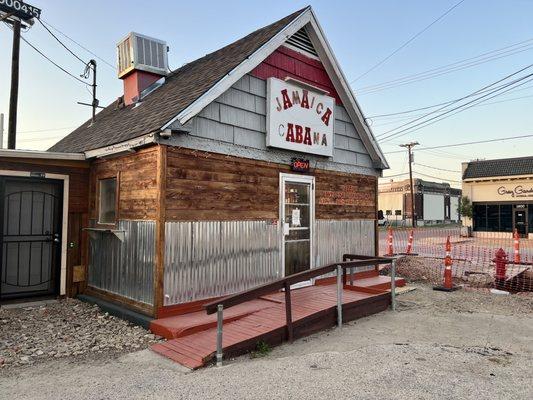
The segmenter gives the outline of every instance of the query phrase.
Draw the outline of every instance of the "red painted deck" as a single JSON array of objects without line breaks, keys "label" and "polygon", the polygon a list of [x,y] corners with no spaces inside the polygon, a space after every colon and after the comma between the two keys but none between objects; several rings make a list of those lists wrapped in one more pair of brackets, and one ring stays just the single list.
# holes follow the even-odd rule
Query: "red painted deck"
[{"label": "red painted deck", "polygon": [[[286,339],[285,304],[284,292],[278,292],[230,308],[224,311],[223,345],[224,356],[237,355],[255,349],[257,342],[262,340],[272,345],[277,345]],[[153,345],[151,349],[189,368],[195,369],[203,366],[213,358],[216,350],[216,314],[208,315],[203,311],[159,319],[152,322],[151,329],[154,333],[164,336],[168,341]],[[325,284],[317,286],[311,286],[291,291],[293,328],[295,338],[305,336],[334,325],[336,321],[336,284]],[[357,287],[346,286],[343,292],[343,320],[348,321],[384,310],[389,306],[390,296],[384,286],[389,287],[390,279],[386,277],[375,276],[356,280]],[[401,286],[406,283],[400,278],[396,285]]]}]

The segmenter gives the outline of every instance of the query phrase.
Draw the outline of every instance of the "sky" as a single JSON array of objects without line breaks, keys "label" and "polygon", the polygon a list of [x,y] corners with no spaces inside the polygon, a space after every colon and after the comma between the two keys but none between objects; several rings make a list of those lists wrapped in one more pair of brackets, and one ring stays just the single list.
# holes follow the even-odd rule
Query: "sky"
[{"label": "sky", "polygon": [[[257,29],[311,4],[345,75],[351,83],[357,99],[376,136],[411,121],[425,112],[418,112],[390,117],[373,117],[429,106],[465,96],[533,63],[533,0],[466,0],[377,67],[370,70],[456,4],[460,0],[438,0],[277,1],[262,2],[252,1],[122,1],[34,0],[29,3],[42,9],[42,19],[98,56],[98,97],[101,105],[107,105],[121,95],[122,87],[115,68],[116,43],[131,30],[165,40],[170,45],[169,62],[171,68],[176,68],[223,46]],[[17,148],[44,150],[90,117],[91,109],[76,103],[92,101],[87,87],[58,69],[22,41],[21,57]],[[408,168],[406,151],[398,153],[400,143],[419,141],[420,148],[504,137],[533,134],[533,81],[482,104],[418,130],[380,143],[391,167],[383,176],[403,179]],[[533,154],[533,137],[517,140],[413,152],[415,177],[438,181],[447,180],[452,186],[459,187],[461,162],[477,159],[529,156]],[[61,66],[78,77],[85,66],[65,50],[40,24],[36,24],[22,35]],[[444,66],[512,45],[506,56],[431,78],[384,89],[381,85],[373,90],[369,87]],[[0,24],[0,112],[8,115],[12,32],[5,24]],[[52,29],[64,43],[85,61],[95,57]],[[530,68],[514,78],[533,73]]]}]

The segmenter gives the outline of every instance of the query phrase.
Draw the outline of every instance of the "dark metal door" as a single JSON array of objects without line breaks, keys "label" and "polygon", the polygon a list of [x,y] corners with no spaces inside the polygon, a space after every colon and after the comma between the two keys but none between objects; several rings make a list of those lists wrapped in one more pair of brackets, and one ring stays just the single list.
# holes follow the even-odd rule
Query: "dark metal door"
[{"label": "dark metal door", "polygon": [[38,179],[0,177],[0,296],[1,300],[16,298],[57,294],[59,279],[61,252],[62,202],[62,182]]},{"label": "dark metal door", "polygon": [[514,226],[518,233],[522,238],[527,236],[528,229],[527,225],[528,219],[527,211],[528,212],[527,206],[520,205],[515,207],[514,212]]}]

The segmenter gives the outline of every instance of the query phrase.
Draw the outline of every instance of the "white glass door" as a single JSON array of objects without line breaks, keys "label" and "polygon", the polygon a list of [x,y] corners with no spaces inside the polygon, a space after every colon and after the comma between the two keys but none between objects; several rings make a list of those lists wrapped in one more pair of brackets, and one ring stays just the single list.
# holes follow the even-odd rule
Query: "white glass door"
[{"label": "white glass door", "polygon": [[[312,177],[288,174],[281,174],[280,201],[280,218],[282,229],[282,265],[284,269],[284,276],[290,275],[307,270],[313,267],[312,261],[314,214],[314,178]],[[310,284],[310,281],[303,284]]]}]

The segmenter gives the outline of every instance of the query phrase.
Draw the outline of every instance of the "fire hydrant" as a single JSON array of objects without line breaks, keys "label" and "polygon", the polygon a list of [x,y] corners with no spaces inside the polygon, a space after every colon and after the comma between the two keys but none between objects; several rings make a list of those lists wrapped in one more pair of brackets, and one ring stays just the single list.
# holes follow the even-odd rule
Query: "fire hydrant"
[{"label": "fire hydrant", "polygon": [[495,269],[495,287],[498,289],[504,289],[506,278],[506,272],[508,261],[508,257],[505,251],[501,248],[496,252],[494,261],[496,266]]}]

